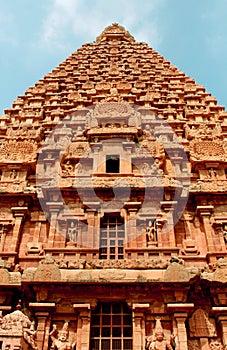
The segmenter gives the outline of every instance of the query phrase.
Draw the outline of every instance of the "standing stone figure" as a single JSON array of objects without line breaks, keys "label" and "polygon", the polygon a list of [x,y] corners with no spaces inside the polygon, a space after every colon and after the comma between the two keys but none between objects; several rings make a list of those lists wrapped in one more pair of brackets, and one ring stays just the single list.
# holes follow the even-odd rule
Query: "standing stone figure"
[{"label": "standing stone figure", "polygon": [[154,242],[156,239],[156,232],[157,230],[156,225],[156,221],[151,222],[150,220],[149,223],[147,227],[146,226],[146,231],[147,241],[150,242]]},{"label": "standing stone figure", "polygon": [[145,348],[148,350],[173,350],[174,348],[174,337],[171,337],[170,341],[167,341],[165,338],[164,332],[161,324],[161,320],[160,319],[156,319],[156,324],[154,330],[154,334],[151,336],[147,337],[146,342]]},{"label": "standing stone figure", "polygon": [[73,350],[75,344],[72,344],[68,339],[69,337],[68,322],[65,322],[61,330],[58,332],[56,325],[54,323],[52,331],[49,334],[52,341],[51,349],[58,350]]}]

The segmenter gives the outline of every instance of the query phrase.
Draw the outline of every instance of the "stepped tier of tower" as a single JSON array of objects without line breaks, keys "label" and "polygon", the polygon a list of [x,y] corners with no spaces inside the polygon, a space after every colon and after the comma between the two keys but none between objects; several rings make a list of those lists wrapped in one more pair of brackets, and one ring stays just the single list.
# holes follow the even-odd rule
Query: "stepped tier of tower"
[{"label": "stepped tier of tower", "polygon": [[220,122],[227,117],[224,107],[217,105],[216,99],[207,92],[203,86],[195,83],[194,79],[187,76],[146,44],[142,42],[136,42],[132,36],[121,26],[114,24],[105,29],[95,42],[84,45],[69,57],[51,72],[29,89],[13,103],[13,107],[5,110],[5,115],[1,117],[1,133],[4,134],[4,126],[31,125],[35,127],[55,125],[68,113],[72,113],[76,108],[89,106],[98,102],[111,101],[126,101],[130,103],[151,108],[154,112],[163,117],[170,123],[174,122],[175,128],[180,129],[185,122],[195,126],[202,122]]}]

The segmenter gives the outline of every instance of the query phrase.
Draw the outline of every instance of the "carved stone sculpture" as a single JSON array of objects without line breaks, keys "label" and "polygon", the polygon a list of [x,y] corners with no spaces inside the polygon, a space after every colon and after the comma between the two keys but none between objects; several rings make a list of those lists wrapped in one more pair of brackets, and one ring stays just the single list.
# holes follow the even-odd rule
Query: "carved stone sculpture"
[{"label": "carved stone sculpture", "polygon": [[148,246],[152,245],[156,242],[157,238],[157,225],[156,221],[152,221],[154,222],[149,221],[149,223],[147,227],[146,228],[146,234],[147,242]]},{"label": "carved stone sculpture", "polygon": [[[173,350],[174,348],[174,337],[171,337],[170,341],[167,341],[165,337],[163,327],[162,329],[161,321],[160,319],[156,319],[156,324],[154,330],[154,334],[151,336],[147,337],[146,342],[145,348],[148,350]],[[171,344],[172,342],[172,346]]]},{"label": "carved stone sculpture", "polygon": [[206,311],[200,308],[194,312],[192,316],[189,320],[190,336],[193,337],[199,337],[199,338],[203,337],[205,338],[217,336],[215,327],[214,320],[210,319]]},{"label": "carved stone sculpture", "polygon": [[223,350],[224,348],[222,344],[219,340],[215,339],[216,340],[212,340],[209,345],[211,350]]},{"label": "carved stone sculpture", "polygon": [[0,337],[3,342],[3,346],[6,348],[8,344],[16,346],[16,345],[20,346],[20,341],[21,343],[22,337],[30,345],[32,349],[37,349],[36,340],[36,334],[35,323],[30,321],[28,317],[20,310],[21,306],[20,303],[15,311],[2,317],[2,313],[0,316]]},{"label": "carved stone sculpture", "polygon": [[69,331],[68,322],[65,322],[61,330],[59,331],[58,332],[57,327],[54,323],[52,331],[49,334],[52,341],[52,345],[51,348],[55,350],[71,350],[74,348],[75,344],[73,344],[70,342],[69,341]]}]

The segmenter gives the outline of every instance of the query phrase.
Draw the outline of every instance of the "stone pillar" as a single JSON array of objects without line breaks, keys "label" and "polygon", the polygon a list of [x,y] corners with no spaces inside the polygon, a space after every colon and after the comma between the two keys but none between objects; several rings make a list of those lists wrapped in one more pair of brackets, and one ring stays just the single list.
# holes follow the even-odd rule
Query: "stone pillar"
[{"label": "stone pillar", "polygon": [[193,309],[195,304],[191,303],[170,303],[168,304],[167,305],[167,310],[173,313],[174,318],[176,322],[177,330],[177,345],[176,350],[186,350],[188,349],[187,342],[187,333],[185,325],[185,322],[188,316],[189,311]]},{"label": "stone pillar", "polygon": [[78,313],[77,335],[77,350],[89,350],[90,344],[90,327],[91,309],[91,305],[89,304],[74,304],[73,306],[76,313]]},{"label": "stone pillar", "polygon": [[53,248],[55,240],[55,236],[57,227],[57,218],[60,210],[63,206],[63,203],[61,202],[48,202],[47,205],[49,207],[50,215],[51,215],[50,222],[50,228],[48,242],[48,248]]},{"label": "stone pillar", "polygon": [[28,207],[24,207],[22,206],[20,207],[12,207],[11,210],[15,218],[15,222],[14,223],[12,240],[11,247],[11,251],[16,253],[20,239],[20,235],[22,230],[22,223],[28,211]]},{"label": "stone pillar", "polygon": [[225,349],[227,346],[227,307],[225,306],[220,306],[218,307],[212,307],[212,312],[217,318],[217,319],[221,326],[222,334],[222,341]]},{"label": "stone pillar", "polygon": [[10,221],[2,220],[0,222],[1,227],[0,232],[0,252],[3,251],[4,251],[5,242],[6,240],[6,236],[9,231],[13,225]]},{"label": "stone pillar", "polygon": [[134,304],[132,305],[133,317],[133,350],[144,350],[145,344],[145,317],[144,312],[148,309],[150,305],[147,303],[148,304],[137,303],[139,304]]},{"label": "stone pillar", "polygon": [[50,313],[55,307],[55,303],[39,303],[33,302],[35,303],[29,303],[29,306],[35,311],[35,315],[38,321],[37,328],[37,336],[36,334],[37,340],[37,348],[40,349],[44,350],[48,350],[49,335],[50,329]]},{"label": "stone pillar", "polygon": [[173,217],[174,205],[178,203],[175,201],[162,201],[161,204],[161,206],[163,210],[166,214],[165,218],[166,220],[166,222],[163,227],[162,234],[162,245],[165,246],[176,247],[174,228]]},{"label": "stone pillar", "polygon": [[198,254],[198,250],[196,242],[194,239],[193,234],[191,228],[191,223],[193,219],[192,215],[189,214],[184,212],[183,217],[184,224],[186,235],[185,239],[183,241],[183,253],[187,255],[188,254]]},{"label": "stone pillar", "polygon": [[141,205],[141,202],[128,202],[124,204],[124,209],[125,209],[124,213],[125,229],[125,242],[127,242],[127,247],[133,248],[137,248],[137,243],[136,239],[138,234],[137,235],[136,216],[138,209]]},{"label": "stone pillar", "polygon": [[98,215],[96,215],[100,206],[100,202],[84,202],[84,205],[87,207],[85,211],[86,212],[85,216],[87,220],[87,232],[86,236],[82,238],[81,244],[92,248],[98,248],[99,246],[99,234],[98,229],[100,225],[101,224],[97,222],[99,218]]},{"label": "stone pillar", "polygon": [[132,174],[132,165],[131,158],[132,150],[134,149],[135,145],[135,143],[133,142],[122,142],[123,148],[125,152],[124,156],[121,159],[120,169],[120,173],[128,174]]},{"label": "stone pillar", "polygon": [[106,160],[104,156],[103,158],[102,147],[102,143],[94,143],[92,144],[93,160],[93,170],[92,174],[103,173],[105,173],[106,169]]},{"label": "stone pillar", "polygon": [[219,321],[221,326],[222,332],[222,339],[224,347],[225,349],[227,346],[227,315],[223,316],[219,316],[218,319],[218,323]]},{"label": "stone pillar", "polygon": [[162,247],[162,228],[164,225],[166,221],[166,220],[159,215],[158,214],[156,222],[157,230],[157,243],[158,247]]},{"label": "stone pillar", "polygon": [[197,211],[198,213],[201,217],[203,222],[205,233],[206,242],[207,244],[207,248],[208,252],[213,252],[215,249],[213,241],[212,232],[212,228],[210,222],[210,217],[214,207],[212,205],[209,205],[205,206],[197,206]]}]

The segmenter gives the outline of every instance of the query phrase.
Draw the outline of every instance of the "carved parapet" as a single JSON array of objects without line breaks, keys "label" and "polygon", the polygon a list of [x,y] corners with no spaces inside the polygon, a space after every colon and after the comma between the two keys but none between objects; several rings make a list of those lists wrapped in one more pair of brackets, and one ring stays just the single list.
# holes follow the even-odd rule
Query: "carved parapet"
[{"label": "carved parapet", "polygon": [[204,279],[211,281],[214,281],[222,283],[226,283],[227,281],[227,260],[222,258],[220,258],[214,263],[207,266],[207,268],[205,268],[203,273],[201,274],[201,278]]},{"label": "carved parapet", "polygon": [[7,129],[7,134],[6,132],[7,138],[11,139],[22,140],[27,139],[31,140],[32,139],[38,141],[40,141],[43,135],[43,128],[41,127],[27,126],[23,126],[23,127],[20,126],[16,128],[15,127],[11,127]]},{"label": "carved parapet", "polygon": [[190,192],[210,192],[212,193],[217,192],[221,192],[226,193],[227,189],[227,180],[206,181],[202,181],[200,180],[195,183],[192,183],[190,186]]},{"label": "carved parapet", "polygon": [[18,141],[16,140],[10,140],[3,143],[0,147],[0,163],[19,163],[23,164],[28,163],[34,163],[37,157],[37,145],[35,141],[29,140]]},{"label": "carved parapet", "polygon": [[194,267],[189,268],[185,268],[184,266],[179,259],[176,259],[180,261],[174,262],[174,261],[170,264],[165,272],[164,277],[165,282],[181,282],[185,281],[186,282],[195,277],[200,275],[200,273],[198,269]]},{"label": "carved parapet", "polygon": [[164,282],[188,282],[200,273],[196,267],[186,268],[181,264],[175,262],[171,263],[167,260],[163,259],[132,260],[116,261],[88,260],[70,260],[59,259],[54,262],[53,258],[48,257],[48,260],[51,259],[50,263],[42,263],[36,268],[28,268],[24,270],[22,277],[22,282],[35,281],[48,283],[59,282],[97,282],[95,283],[112,282],[143,282],[155,281]]},{"label": "carved parapet", "polygon": [[6,269],[0,268],[0,285],[11,285],[20,286],[21,284],[21,273],[19,272],[10,272]]},{"label": "carved parapet", "polygon": [[101,127],[107,126],[113,124],[125,125],[126,126],[140,128],[141,124],[141,119],[140,114],[136,110],[131,107],[129,103],[125,102],[104,102],[96,105],[94,111],[88,112],[88,121],[87,130],[99,126],[103,126]]},{"label": "carved parapet", "polygon": [[190,153],[192,162],[216,161],[226,161],[226,153],[223,145],[223,141],[221,140],[200,140],[196,139],[190,142]]},{"label": "carved parapet", "polygon": [[36,271],[35,270],[34,279],[36,281],[44,281],[48,282],[59,281],[61,280],[61,275],[60,271],[58,267],[55,263],[53,258],[52,257],[47,255],[44,260],[41,261]]}]

